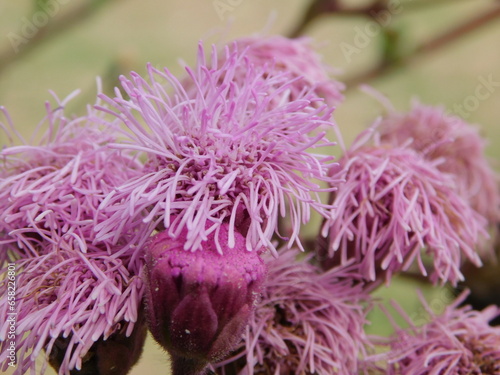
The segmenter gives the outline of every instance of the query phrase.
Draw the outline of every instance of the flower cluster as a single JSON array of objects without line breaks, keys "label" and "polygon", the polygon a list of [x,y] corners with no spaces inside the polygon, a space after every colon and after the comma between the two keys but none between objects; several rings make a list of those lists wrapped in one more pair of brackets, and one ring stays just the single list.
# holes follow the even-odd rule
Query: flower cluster
[{"label": "flower cluster", "polygon": [[[290,97],[294,100],[301,97],[303,90],[311,89],[320,97],[324,98],[327,104],[332,106],[340,104],[343,99],[342,91],[345,87],[341,82],[333,80],[329,77],[329,72],[333,72],[332,68],[322,64],[321,58],[312,48],[312,41],[305,37],[289,40],[281,36],[272,36],[267,38],[257,37],[240,38],[234,41],[234,45],[240,50],[246,49],[245,56],[253,65],[265,67],[266,73],[284,72],[294,78],[294,82],[290,86]],[[235,79],[245,80],[246,71],[241,69]],[[218,58],[224,60],[224,54]]]},{"label": "flower cluster", "polygon": [[[201,46],[198,66],[193,70],[187,68],[188,77],[181,82],[166,69],[162,71],[148,66],[149,82],[133,72],[130,80],[122,77],[121,83],[129,100],[120,95],[113,99],[103,97],[112,109],[106,109],[122,121],[131,132],[130,141],[110,146],[144,153],[147,159],[143,174],[121,186],[107,199],[104,211],[110,213],[110,218],[95,226],[100,240],[107,238],[117,231],[122,222],[140,217],[144,222],[153,223],[152,229],[161,226],[174,238],[184,229],[188,230],[185,249],[198,250],[210,232],[219,230],[221,223],[228,222],[231,228],[228,245],[234,247],[234,230],[239,231],[246,236],[246,247],[250,250],[264,246],[274,249],[271,239],[277,230],[278,218],[287,215],[292,227],[291,233],[279,235],[287,237],[289,246],[296,242],[301,246],[298,236],[301,224],[309,221],[311,208],[329,219],[331,207],[321,201],[318,193],[329,189],[322,188],[317,182],[329,180],[327,173],[332,157],[311,153],[307,150],[333,145],[325,137],[325,129],[335,127],[330,118],[332,110],[323,105],[316,107],[310,105],[322,100],[309,90],[303,90],[292,100],[288,97],[296,79],[290,74],[265,70],[266,66],[252,64],[245,51],[227,49],[224,62],[218,63],[216,51],[212,53],[211,63],[207,66]],[[242,68],[246,75],[235,81],[234,77],[240,73]],[[126,198],[130,203],[122,204]]]},{"label": "flower cluster", "polygon": [[500,374],[500,328],[490,326],[489,322],[500,315],[500,308],[492,306],[480,312],[472,310],[470,306],[460,306],[468,293],[464,293],[447,307],[442,315],[436,315],[422,297],[422,302],[429,316],[429,322],[422,326],[417,327],[401,308],[396,306],[411,328],[404,330],[395,325],[396,332],[390,339],[389,344],[392,351],[379,357],[386,357],[389,367],[386,373],[392,375],[422,375],[441,374],[445,375],[478,374]]},{"label": "flower cluster", "polygon": [[[17,341],[19,365],[17,373],[21,374],[36,369],[35,358],[44,350],[51,363],[64,375],[71,369],[89,368],[87,362],[97,355],[99,346],[105,345],[107,340],[116,340],[116,336],[123,336],[122,340],[129,339],[133,347],[132,354],[137,360],[142,350],[142,344],[145,338],[145,327],[144,320],[139,319],[143,289],[142,274],[140,268],[134,275],[118,258],[110,256],[105,252],[91,252],[84,254],[79,251],[48,251],[36,257],[25,258],[16,263],[20,273],[17,279],[17,330],[25,334],[19,336]],[[2,324],[0,335],[2,352],[0,358],[5,371],[7,362],[6,339],[8,324]],[[8,303],[0,303],[0,315],[6,318],[10,312]],[[3,281],[0,286],[2,290],[6,290],[7,281]],[[37,370],[43,374],[46,364]],[[127,371],[136,361],[132,361],[128,365]],[[0,271],[5,275],[7,266]]]},{"label": "flower cluster", "polygon": [[407,113],[394,112],[387,115],[380,123],[381,137],[383,141],[396,145],[401,145],[411,140],[410,147],[421,153],[429,160],[439,160],[438,169],[455,176],[458,191],[465,199],[469,200],[472,207],[492,223],[496,223],[500,218],[500,200],[498,192],[498,178],[489,165],[484,152],[486,142],[481,137],[477,128],[470,125],[460,118],[446,113],[443,108],[427,106],[415,102],[413,108]]},{"label": "flower cluster", "polygon": [[[72,369],[81,369],[85,361],[91,358],[104,340],[133,337],[135,358],[139,356],[144,338],[145,321],[139,319],[143,290],[142,269],[143,261],[139,251],[128,243],[140,232],[136,228],[122,232],[114,245],[111,241],[95,242],[94,225],[103,218],[98,209],[104,198],[118,185],[129,179],[140,171],[140,167],[133,157],[109,149],[105,145],[116,138],[113,127],[100,127],[100,117],[93,109],[84,117],[69,119],[64,116],[64,101],[55,110],[47,105],[47,117],[40,125],[49,125],[39,145],[10,146],[2,150],[2,177],[0,181],[0,252],[2,260],[16,263],[19,275],[16,281],[16,320],[18,333],[17,340],[19,366],[15,372],[20,374],[37,368],[35,360],[43,348],[47,357],[63,375]],[[6,367],[8,316],[11,311],[7,299],[0,299],[0,312],[2,319],[0,326],[0,360]],[[5,296],[8,284],[6,276],[8,268],[4,262],[1,271],[3,281],[0,287]]]},{"label": "flower cluster", "polygon": [[421,255],[422,249],[433,258],[434,267],[430,277],[432,281],[449,281],[455,284],[463,278],[460,269],[464,257],[477,265],[482,264],[474,247],[481,235],[486,236],[485,219],[473,210],[455,189],[454,179],[437,169],[436,162],[425,161],[416,151],[403,146],[394,146],[381,142],[374,136],[373,144],[367,144],[367,137],[372,136],[372,129],[362,134],[340,161],[340,166],[331,172],[346,180],[334,194],[335,217],[329,229],[329,242],[326,249],[322,249],[325,267],[346,262],[355,259],[361,275],[368,281],[377,281],[384,277],[389,281],[393,274],[409,268],[416,259],[422,275],[428,276],[428,272]]},{"label": "flower cluster", "polygon": [[[102,94],[84,117],[65,117],[65,101],[57,101],[56,109],[47,104],[47,129],[40,142],[14,142],[0,151],[0,293],[7,295],[10,265],[14,261],[18,271],[15,299],[0,298],[0,359],[2,371],[11,366],[10,315],[15,310],[17,374],[45,372],[48,363],[60,374],[126,374],[139,359],[148,328],[155,340],[170,354],[173,375],[205,375],[210,371],[220,375],[348,375],[382,373],[398,375],[500,374],[499,331],[487,324],[500,313],[494,306],[480,312],[461,306],[462,296],[440,316],[429,311],[429,323],[419,328],[409,320],[409,330],[397,329],[393,339],[371,340],[365,330],[374,303],[371,291],[400,272],[417,270],[429,281],[456,284],[463,279],[462,266],[480,266],[489,228],[498,224],[500,199],[494,173],[484,158],[484,143],[475,130],[431,107],[416,106],[407,114],[392,113],[361,134],[335,163],[330,135],[344,145],[331,115],[342,100],[342,84],[332,79],[308,40],[277,37],[239,39],[208,53],[200,44],[196,66],[178,78],[168,70],[147,66],[147,79],[132,71],[112,97]],[[308,237],[303,227],[315,216],[323,221],[322,229]],[[0,125],[11,140],[16,131],[5,109],[0,108],[8,122]],[[388,346],[387,353],[373,355],[374,345]]]},{"label": "flower cluster", "polygon": [[224,374],[332,374],[346,375],[355,374],[362,369],[363,357],[369,342],[363,331],[369,304],[368,295],[364,293],[359,285],[355,286],[354,281],[345,276],[350,274],[343,268],[333,269],[327,272],[321,272],[320,268],[310,263],[311,255],[300,258],[300,251],[281,251],[278,259],[267,258],[269,281],[262,294],[262,298],[244,334],[244,339],[231,357],[215,365]]},{"label": "flower cluster", "polygon": [[[9,147],[2,150],[4,176],[0,181],[0,232],[6,235],[0,244],[26,256],[34,256],[43,251],[56,251],[60,249],[78,249],[85,253],[93,246],[92,241],[95,223],[100,221],[98,209],[104,198],[118,185],[138,174],[141,167],[131,156],[121,154],[106,147],[106,144],[117,138],[115,128],[99,126],[101,120],[92,109],[87,116],[71,119],[64,117],[64,101],[55,109],[47,108],[47,116],[48,128],[38,146],[27,144]],[[109,254],[116,252],[116,246],[111,246],[109,242],[105,242],[100,246],[105,246]],[[120,237],[120,246],[128,241]],[[7,250],[2,249],[2,254],[7,254]]]}]

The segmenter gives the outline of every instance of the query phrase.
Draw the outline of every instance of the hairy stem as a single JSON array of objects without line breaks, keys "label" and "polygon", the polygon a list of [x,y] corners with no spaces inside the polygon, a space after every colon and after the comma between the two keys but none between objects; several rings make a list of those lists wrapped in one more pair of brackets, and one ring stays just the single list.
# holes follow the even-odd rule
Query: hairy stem
[{"label": "hairy stem", "polygon": [[172,355],[171,359],[172,367],[172,375],[207,375],[206,367],[206,363],[193,359]]}]

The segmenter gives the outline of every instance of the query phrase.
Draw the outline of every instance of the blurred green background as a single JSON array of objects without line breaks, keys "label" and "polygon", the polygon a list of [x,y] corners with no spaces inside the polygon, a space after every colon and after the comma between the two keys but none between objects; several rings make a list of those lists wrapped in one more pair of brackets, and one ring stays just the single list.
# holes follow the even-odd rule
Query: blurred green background
[{"label": "blurred green background", "polygon": [[[102,77],[107,92],[117,84],[117,76],[132,70],[143,73],[147,62],[157,66],[166,66],[174,72],[181,73],[179,58],[190,64],[194,63],[198,40],[219,44],[237,37],[255,34],[289,34],[301,19],[311,1],[307,0],[174,0],[154,1],[53,0],[51,13],[35,9],[45,0],[0,0],[0,105],[7,108],[21,134],[28,138],[44,115],[44,101],[52,101],[50,89],[62,99],[78,88],[82,93],[68,105],[69,112],[84,113],[86,104],[95,102],[96,76]],[[479,124],[483,135],[490,141],[487,152],[496,168],[500,152],[500,18],[434,52],[415,59],[403,68],[369,81],[372,86],[387,96],[399,110],[409,109],[411,99],[416,98],[427,104],[441,104],[452,111],[455,105],[477,102],[476,108],[465,113],[468,121]],[[347,59],[343,49],[347,45],[356,46],[356,40],[371,21],[366,17],[339,15],[324,15],[304,29],[304,35],[312,37],[325,62],[339,69],[337,78],[349,80],[368,70],[380,61],[384,44],[388,42],[379,31]],[[403,53],[462,22],[493,7],[499,1],[487,0],[409,0],[394,2],[402,11],[390,19],[390,29],[398,38],[398,50]],[[380,103],[351,86],[346,93],[346,100],[336,111],[335,117],[347,143],[374,120],[383,110]],[[142,358],[131,374],[166,375],[167,357],[149,340]],[[390,290],[382,290],[378,295],[396,298],[411,312],[419,310],[413,291],[415,284],[396,280]],[[486,99],[477,99],[477,89],[486,78],[497,82]],[[370,1],[344,1],[346,6],[362,6]],[[31,36],[29,23],[40,30],[35,38]],[[448,300],[441,291],[434,301]],[[52,32],[51,26],[64,25],[58,32]],[[1,133],[0,144],[6,144],[7,138]]]}]

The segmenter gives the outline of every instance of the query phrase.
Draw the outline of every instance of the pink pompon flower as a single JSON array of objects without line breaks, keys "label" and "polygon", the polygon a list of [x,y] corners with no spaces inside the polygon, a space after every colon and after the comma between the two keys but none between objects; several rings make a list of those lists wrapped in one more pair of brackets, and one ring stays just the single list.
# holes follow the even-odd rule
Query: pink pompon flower
[{"label": "pink pompon flower", "polygon": [[[303,38],[292,39],[276,35],[266,37],[262,36],[241,38],[237,39],[232,42],[238,49],[242,51],[246,49],[245,54],[252,64],[263,68],[263,72],[284,72],[291,73],[292,77],[299,78],[290,86],[292,98],[301,97],[301,92],[305,89],[313,89],[317,95],[325,99],[326,103],[330,105],[338,105],[343,99],[342,90],[344,89],[344,85],[338,81],[331,79],[329,75],[333,69],[328,67],[321,62],[321,57],[315,52],[311,46],[312,42],[310,38],[301,37]],[[246,72],[243,68],[240,73],[243,80]],[[224,59],[225,55],[223,53],[220,58]]]},{"label": "pink pompon flower", "polygon": [[[306,150],[333,145],[325,137],[325,130],[335,125],[330,121],[331,111],[322,106],[314,107],[310,103],[320,100],[310,92],[304,91],[293,101],[288,101],[288,94],[294,79],[285,73],[263,75],[259,67],[252,65],[244,52],[228,52],[224,63],[217,65],[217,51],[213,48],[211,63],[206,64],[203,50],[200,45],[198,64],[194,71],[186,67],[190,80],[187,91],[167,69],[160,71],[148,65],[149,83],[136,73],[131,73],[131,79],[120,78],[128,100],[117,90],[115,99],[102,97],[117,112],[111,112],[123,121],[130,131],[129,142],[113,144],[114,148],[133,150],[145,155],[147,162],[142,176],[131,180],[118,188],[101,207],[110,214],[110,219],[96,226],[100,239],[112,236],[118,225],[131,219],[142,218],[145,223],[155,223],[161,231],[164,227],[173,239],[187,227],[188,233],[184,249],[198,250],[211,232],[216,231],[224,221],[230,224],[230,234],[236,229],[246,237],[246,247],[250,250],[265,246],[274,249],[271,239],[277,228],[278,216],[289,217],[292,229],[287,243],[300,243],[298,237],[301,224],[309,221],[311,208],[326,217],[330,216],[329,205],[321,202],[319,192],[324,191],[316,180],[328,180],[327,170],[332,158],[322,155],[310,153]],[[234,83],[233,78],[242,67],[247,73],[243,81]],[[234,247],[234,234],[228,236],[228,247]]]},{"label": "pink pompon flower", "polygon": [[[47,103],[47,115],[39,127],[48,126],[38,145],[31,145],[21,139],[24,144],[7,147],[0,151],[0,164],[2,172],[0,179],[0,251],[2,259],[14,259],[19,256],[36,256],[42,248],[46,251],[55,251],[61,248],[68,249],[77,249],[83,252],[89,251],[89,247],[106,247],[110,252],[116,252],[117,246],[109,240],[98,245],[94,244],[94,226],[104,217],[97,209],[104,199],[116,186],[138,174],[142,167],[132,156],[106,147],[107,143],[116,140],[116,128],[100,126],[99,114],[92,110],[85,117],[65,118],[64,109],[66,101],[58,101],[59,106],[54,109]],[[128,246],[129,239],[124,240],[125,231],[137,235],[139,226],[133,223],[128,228],[120,227],[114,234],[122,246],[121,251],[128,249],[131,256],[136,250]],[[9,133],[15,132],[11,120],[4,111],[13,130]]]},{"label": "pink pompon flower", "polygon": [[463,278],[460,268],[465,257],[478,266],[482,263],[474,247],[482,235],[486,236],[486,220],[474,211],[455,189],[453,178],[437,169],[438,162],[426,160],[412,149],[379,143],[375,136],[373,146],[366,143],[372,136],[373,128],[362,133],[340,161],[341,167],[332,172],[344,177],[345,181],[334,194],[335,211],[332,226],[323,228],[329,231],[329,246],[326,252],[325,266],[333,264],[342,264],[354,258],[359,268],[358,272],[368,281],[380,281],[385,277],[389,281],[393,273],[406,270],[416,261],[422,274],[428,276],[428,270],[422,257],[422,251],[433,258],[433,265],[430,279],[434,282],[440,279],[455,284]]},{"label": "pink pompon flower", "polygon": [[212,366],[220,374],[268,375],[281,374],[329,374],[348,375],[357,374],[362,367],[359,360],[364,356],[368,341],[364,332],[369,297],[363,293],[359,285],[353,285],[353,280],[346,277],[343,267],[324,272],[310,263],[311,255],[300,258],[298,249],[280,254],[278,259],[268,259],[268,279],[264,287],[263,295],[254,315],[251,319],[239,348],[235,350],[232,356]]},{"label": "pink pompon flower", "polygon": [[[10,329],[9,319],[13,317],[10,313],[15,312],[16,342],[15,346],[18,366],[14,374],[19,375],[31,371],[42,374],[45,370],[46,362],[38,369],[36,358],[44,349],[46,359],[59,357],[59,374],[68,374],[71,369],[82,369],[89,352],[96,342],[110,338],[114,333],[121,332],[125,336],[130,336],[138,319],[139,309],[143,291],[143,283],[141,279],[141,269],[135,269],[135,274],[126,268],[120,259],[109,255],[105,252],[86,254],[76,251],[48,251],[43,255],[23,259],[16,262],[16,299],[13,312],[6,298],[0,300],[0,362],[4,371],[8,368],[9,345],[11,341],[7,339]],[[7,296],[7,275],[8,266],[4,266],[1,271],[2,281],[0,285],[1,294]]]},{"label": "pink pompon flower", "polygon": [[[59,101],[56,109],[47,104],[47,116],[39,126],[49,125],[39,145],[24,144],[5,148],[1,151],[0,204],[0,229],[1,291],[6,296],[8,267],[4,262],[15,262],[17,277],[16,284],[16,346],[19,365],[16,374],[23,374],[29,370],[35,371],[37,355],[44,349],[46,357],[61,375],[80,368],[90,372],[98,365],[102,374],[108,373],[110,365],[99,352],[107,351],[108,359],[123,343],[134,352],[129,358],[138,358],[142,345],[145,322],[140,323],[133,339],[129,338],[140,313],[143,288],[141,277],[143,262],[141,249],[129,244],[145,242],[148,238],[143,236],[143,223],[130,222],[117,228],[114,239],[99,241],[95,239],[94,226],[106,217],[97,208],[116,185],[124,183],[143,168],[133,156],[107,147],[107,143],[116,140],[117,128],[113,126],[100,126],[102,119],[93,109],[84,117],[66,118],[64,114],[65,101]],[[1,298],[0,303],[0,361],[6,369],[10,340],[5,340],[9,328],[8,319],[11,307],[7,298]],[[11,134],[16,132],[5,110],[8,125],[1,126]],[[117,367],[134,364],[123,361]],[[137,339],[137,345],[129,343]],[[45,370],[45,363],[40,373]]]},{"label": "pink pompon flower", "polygon": [[387,375],[394,375],[491,375],[500,374],[500,328],[489,325],[490,321],[500,315],[500,309],[496,306],[491,306],[481,311],[475,311],[469,306],[460,306],[466,297],[466,291],[440,315],[436,315],[421,296],[422,302],[429,316],[429,322],[422,326],[416,326],[399,306],[393,305],[405,319],[409,325],[408,329],[399,328],[393,321],[396,331],[389,341],[390,352],[374,357],[374,359],[383,359],[388,363]]},{"label": "pink pompon flower", "polygon": [[380,125],[381,137],[383,141],[398,145],[405,144],[411,139],[410,147],[424,154],[428,160],[442,160],[436,167],[441,171],[455,175],[459,192],[468,200],[474,209],[489,220],[493,224],[500,220],[500,196],[498,184],[498,177],[490,166],[485,155],[486,142],[480,135],[477,128],[469,124],[457,116],[446,113],[442,108],[422,105],[416,102],[408,113],[391,113],[383,119]]}]

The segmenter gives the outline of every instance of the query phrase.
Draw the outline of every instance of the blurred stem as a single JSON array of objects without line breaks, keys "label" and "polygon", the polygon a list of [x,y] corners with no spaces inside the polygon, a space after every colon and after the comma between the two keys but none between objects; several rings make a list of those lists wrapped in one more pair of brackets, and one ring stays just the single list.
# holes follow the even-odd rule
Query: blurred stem
[{"label": "blurred stem", "polygon": [[[56,37],[58,34],[68,30],[87,19],[101,9],[102,5],[113,0],[95,0],[93,1],[85,1],[77,7],[67,12],[61,17],[56,17],[53,21],[49,21],[45,26],[39,27],[31,37],[27,38],[21,36],[19,37],[29,40],[16,51],[14,47],[10,45],[5,46],[0,52],[0,76],[6,68],[22,59],[42,44]],[[43,11],[38,5],[31,17],[38,11]]]},{"label": "blurred stem", "polygon": [[370,16],[370,11],[379,10],[379,7],[382,1],[378,0],[367,6],[351,8],[347,8],[337,0],[313,0],[305,12],[303,17],[294,30],[289,33],[288,37],[295,38],[301,36],[309,25],[315,21],[318,17],[329,14],[349,15],[360,16]]},{"label": "blurred stem", "polygon": [[424,43],[405,56],[401,56],[398,60],[383,60],[375,67],[357,76],[345,81],[347,89],[355,87],[362,83],[365,83],[391,72],[398,68],[407,65],[417,58],[419,58],[425,55],[440,49],[458,40],[465,35],[486,25],[500,17],[500,5],[496,5],[493,9],[488,10],[478,16],[472,18],[457,26],[456,26]]},{"label": "blurred stem", "polygon": [[[376,0],[367,5],[359,7],[348,7],[339,0],[312,0],[304,15],[298,24],[287,36],[294,38],[301,36],[304,32],[306,28],[318,18],[325,15],[334,14],[345,16],[361,16],[372,17],[382,11],[390,11],[390,4],[388,0]],[[421,1],[402,2],[398,5],[406,10],[411,10],[449,3],[456,4],[458,0],[419,0]],[[461,0],[471,2],[474,0]]]}]

